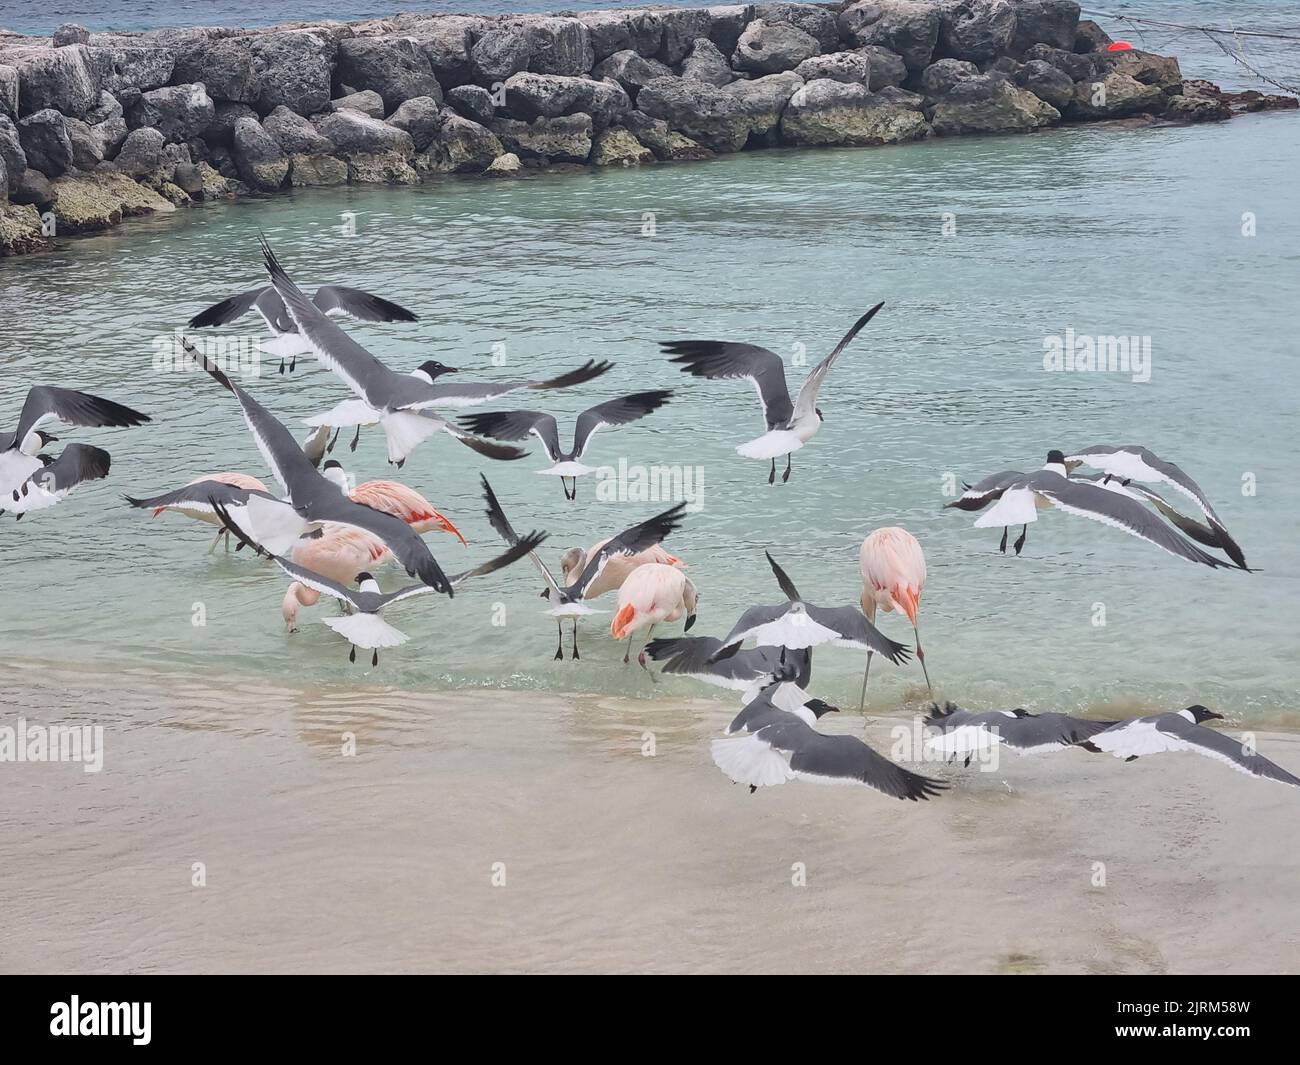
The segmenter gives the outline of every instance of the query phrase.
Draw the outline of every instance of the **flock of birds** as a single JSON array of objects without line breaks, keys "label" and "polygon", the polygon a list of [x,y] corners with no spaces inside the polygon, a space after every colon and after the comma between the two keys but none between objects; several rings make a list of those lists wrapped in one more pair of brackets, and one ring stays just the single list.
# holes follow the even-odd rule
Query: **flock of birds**
[{"label": "flock of birds", "polygon": [[[915,536],[900,528],[878,529],[863,541],[859,557],[863,588],[859,603],[823,605],[806,599],[770,552],[767,559],[783,599],[747,608],[724,637],[690,636],[701,594],[682,561],[662,546],[683,524],[686,507],[681,503],[586,547],[564,552],[557,575],[538,555],[546,532],[517,533],[487,479],[480,475],[488,518],[505,549],[477,566],[448,575],[423,538],[438,531],[466,541],[454,523],[414,489],[387,478],[353,485],[333,453],[343,430],[354,429],[349,449],[355,451],[362,428],[378,425],[385,435],[389,463],[400,469],[421,443],[443,433],[488,459],[511,462],[529,454],[514,443],[536,437],[552,465],[537,472],[560,478],[566,500],[573,502],[596,431],[629,424],[661,410],[673,393],[662,389],[618,395],[581,412],[566,450],[554,415],[537,410],[503,410],[444,417],[449,409],[479,406],[511,393],[579,387],[604,376],[613,364],[593,360],[554,378],[452,384],[443,378],[457,370],[431,359],[409,373],[392,370],[353,339],[335,320],[345,316],[364,322],[416,321],[410,310],[355,288],[327,284],[308,298],[282,267],[264,237],[261,248],[269,283],[223,300],[190,319],[191,329],[225,325],[255,310],[273,334],[261,349],[280,358],[280,373],[293,372],[299,357],[312,355],[354,394],[306,423],[311,431],[301,443],[282,422],[183,337],[184,348],[234,400],[280,491],[243,472],[217,471],[148,498],[126,497],[130,505],[160,514],[170,510],[217,527],[209,554],[221,543],[268,557],[289,580],[281,610],[288,632],[297,632],[301,608],[336,599],[340,613],[320,620],[346,640],[352,662],[361,648],[377,666],[380,651],[408,641],[383,615],[405,600],[445,593],[529,557],[538,569],[559,639],[554,658],[564,659],[564,618],[570,618],[571,658],[578,659],[578,619],[596,612],[590,601],[610,592],[617,597],[610,635],[626,642],[625,665],[637,634],[646,633],[638,662],[661,661],[663,671],[742,693],[743,709],[712,747],[713,761],[733,780],[757,788],[796,779],[866,785],[892,797],[916,801],[936,795],[947,785],[893,763],[855,736],[818,732],[817,720],[837,708],[809,694],[813,648],[830,645],[866,651],[860,710],[875,654],[902,666],[913,653],[874,625],[879,612],[906,614],[932,703],[926,747],[938,759],[966,761],[999,745],[1025,754],[1079,747],[1127,759],[1166,751],[1193,750],[1250,774],[1300,787],[1300,779],[1204,722],[1221,716],[1199,706],[1127,721],[1100,721],[1021,709],[977,713],[935,700],[919,633],[918,613],[926,578],[925,556]],[[946,507],[979,513],[975,527],[1003,527],[1000,550],[1005,553],[1011,526],[1022,526],[1013,550],[1019,555],[1039,510],[1051,508],[1107,524],[1190,562],[1249,571],[1243,553],[1198,485],[1177,466],[1140,447],[1099,445],[1072,452],[1050,451],[1041,470],[1000,472],[969,485]],[[61,503],[79,484],[108,476],[108,452],[79,442],[47,454],[57,437],[38,427],[54,421],[73,426],[138,426],[150,418],[117,402],[66,388],[36,384],[28,392],[13,433],[0,433],[0,511],[22,516]],[[746,379],[758,390],[765,432],[735,449],[742,456],[769,462],[768,484],[775,483],[778,458],[786,458],[782,482],[790,480],[793,453],[807,445],[824,422],[818,396],[835,361],[884,305],[866,311],[791,397],[782,357],[760,346],[721,341],[677,340],[661,346],[684,373],[704,379]],[[415,581],[386,593],[373,573],[393,562]],[[1163,485],[1192,500],[1202,517],[1187,517],[1150,486]],[[682,636],[654,638],[654,628],[683,619]]]}]

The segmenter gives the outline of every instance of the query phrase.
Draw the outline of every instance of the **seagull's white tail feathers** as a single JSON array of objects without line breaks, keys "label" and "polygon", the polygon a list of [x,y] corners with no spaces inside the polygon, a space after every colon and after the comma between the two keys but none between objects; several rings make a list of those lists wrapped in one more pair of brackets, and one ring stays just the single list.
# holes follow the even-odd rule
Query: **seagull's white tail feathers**
[{"label": "seagull's white tail feathers", "polygon": [[731,738],[716,739],[711,742],[711,752],[714,763],[735,782],[757,787],[784,784],[795,776],[788,762],[779,752],[754,736],[749,735]]},{"label": "seagull's white tail feathers", "polygon": [[773,430],[736,448],[737,453],[744,457],[758,459],[771,459],[787,455],[803,447],[803,442],[795,432],[788,430]]},{"label": "seagull's white tail feathers", "polygon": [[998,501],[975,521],[974,526],[978,528],[1001,526],[1023,525],[1037,520],[1037,497],[1030,489],[1013,489],[1004,493]]},{"label": "seagull's white tail feathers", "polygon": [[948,755],[964,755],[989,749],[1002,743],[1000,736],[994,730],[981,726],[963,725],[946,731],[939,735],[927,738],[926,745],[928,749]]},{"label": "seagull's white tail feathers", "polygon": [[359,613],[351,615],[322,618],[322,622],[330,627],[356,646],[368,649],[395,647],[407,642],[408,637],[375,614]]},{"label": "seagull's white tail feathers", "polygon": [[429,437],[445,428],[446,423],[434,418],[425,417],[419,414],[400,411],[394,413],[382,415],[379,420],[387,438],[389,462],[403,462],[419,444]]},{"label": "seagull's white tail feathers", "polygon": [[815,621],[805,613],[791,611],[776,620],[758,627],[753,634],[759,646],[783,647],[793,650],[801,650],[839,639],[839,633]]},{"label": "seagull's white tail feathers", "polygon": [[281,358],[291,358],[308,354],[313,350],[300,333],[285,333],[268,340],[260,341],[257,346],[260,351],[271,356]]},{"label": "seagull's white tail feathers", "polygon": [[537,474],[567,477],[576,477],[594,472],[595,468],[576,461],[562,461],[545,470],[537,470]]},{"label": "seagull's white tail feathers", "polygon": [[354,399],[343,401],[325,413],[306,419],[304,424],[310,427],[328,426],[332,428],[350,427],[358,425],[372,425],[380,421],[380,414],[363,400]]},{"label": "seagull's white tail feathers", "polygon": [[287,556],[297,541],[310,527],[289,504],[255,495],[249,497],[247,506],[240,513],[238,509],[231,509],[232,520],[253,542],[272,554]]}]

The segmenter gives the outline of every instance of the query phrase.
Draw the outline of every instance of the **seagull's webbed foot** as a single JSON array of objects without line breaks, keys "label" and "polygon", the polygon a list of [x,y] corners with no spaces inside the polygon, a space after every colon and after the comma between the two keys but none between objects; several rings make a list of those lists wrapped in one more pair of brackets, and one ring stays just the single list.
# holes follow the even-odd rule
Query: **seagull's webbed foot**
[{"label": "seagull's webbed foot", "polygon": [[752,795],[757,790],[757,786],[750,784],[749,787],[749,793]]},{"label": "seagull's webbed foot", "polygon": [[288,369],[288,373],[293,373],[296,368],[296,358],[297,358],[296,354],[291,358]]},{"label": "seagull's webbed foot", "polygon": [[783,483],[787,483],[791,475],[792,457],[792,453],[787,455],[787,466],[783,474],[782,479]]},{"label": "seagull's webbed foot", "polygon": [[1007,546],[1009,527],[1004,527],[1004,531],[1000,542],[999,549],[1000,552],[1005,554]]},{"label": "seagull's webbed foot", "polygon": [[573,623],[572,630],[572,659],[577,660],[580,658],[577,646],[577,621],[575,616]]},{"label": "seagull's webbed foot", "polygon": [[376,648],[372,655],[372,667],[376,667],[378,663],[378,652]]},{"label": "seagull's webbed foot", "polygon": [[[353,438],[349,446],[349,450],[353,452],[357,449],[361,427],[362,425],[358,424]],[[400,468],[401,463],[399,463]]]},{"label": "seagull's webbed foot", "polygon": [[1013,545],[1015,554],[1018,556],[1021,552],[1027,537],[1027,524],[1022,527],[1022,533],[1014,543]]},{"label": "seagull's webbed foot", "polygon": [[768,481],[769,485],[774,484],[776,473],[775,457],[771,461],[771,467]]},{"label": "seagull's webbed foot", "polygon": [[278,370],[279,374],[283,375],[286,371],[286,364],[284,359],[282,356],[279,366]]},{"label": "seagull's webbed foot", "polygon": [[349,661],[354,664],[356,660],[356,648],[354,644],[350,650],[349,657]]},{"label": "seagull's webbed foot", "polygon": [[559,661],[563,660],[563,643],[562,622],[557,619],[557,625],[558,641],[557,649],[554,656],[554,660]]},{"label": "seagull's webbed foot", "polygon": [[340,435],[341,429],[336,428],[326,447],[326,453],[332,453]]}]

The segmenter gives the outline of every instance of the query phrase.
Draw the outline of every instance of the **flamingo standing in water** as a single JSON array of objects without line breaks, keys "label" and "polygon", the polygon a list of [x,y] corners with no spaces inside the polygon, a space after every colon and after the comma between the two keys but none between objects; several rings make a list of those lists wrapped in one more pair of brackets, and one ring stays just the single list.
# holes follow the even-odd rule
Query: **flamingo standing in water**
[{"label": "flamingo standing in water", "polygon": [[[228,551],[230,547],[230,534],[208,503],[198,494],[191,498],[182,490],[152,499],[136,500],[128,498],[132,505],[151,508],[154,519],[165,511],[171,510],[218,527],[218,531],[207,552],[211,554],[224,535]],[[238,472],[224,471],[200,476],[187,483],[184,489],[207,482],[215,482],[248,491],[267,492],[265,484],[258,478]]]},{"label": "flamingo standing in water", "polygon": [[[860,570],[863,581],[861,604],[864,613],[873,624],[878,609],[888,612],[896,610],[907,615],[913,626],[916,637],[916,651],[932,698],[933,692],[919,639],[917,615],[926,578],[926,564],[920,544],[912,534],[899,527],[887,527],[873,531],[862,543],[859,554]],[[863,709],[872,653],[868,651],[859,709]]]},{"label": "flamingo standing in water", "polygon": [[[674,621],[686,614],[684,631],[689,631],[695,620],[699,595],[695,586],[680,569],[661,563],[648,563],[633,569],[618,590],[618,609],[611,624],[611,635],[617,640],[627,637],[628,645],[623,662],[628,664],[632,639],[636,631],[648,627],[647,643],[656,624]],[[644,648],[638,657],[639,664],[647,670]]]}]

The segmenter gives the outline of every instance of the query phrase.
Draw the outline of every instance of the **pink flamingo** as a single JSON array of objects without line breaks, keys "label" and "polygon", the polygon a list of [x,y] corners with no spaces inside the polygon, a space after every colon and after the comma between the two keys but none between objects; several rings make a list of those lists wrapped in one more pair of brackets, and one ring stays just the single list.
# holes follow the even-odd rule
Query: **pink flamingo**
[{"label": "pink flamingo", "polygon": [[[887,527],[873,531],[862,543],[859,556],[863,586],[861,606],[868,619],[874,623],[877,609],[906,613],[913,626],[916,637],[916,655],[922,666],[931,697],[933,692],[919,639],[917,615],[926,578],[926,564],[920,544],[912,534],[899,527]],[[863,709],[872,652],[868,651],[859,709]]]},{"label": "pink flamingo", "polygon": [[445,531],[457,537],[462,544],[467,544],[466,539],[452,522],[433,507],[431,503],[418,492],[402,484],[389,480],[373,480],[361,483],[349,493],[352,501],[370,506],[400,518],[422,535],[433,530]]},{"label": "pink flamingo", "polygon": [[[371,566],[388,558],[390,553],[381,540],[361,530],[342,527],[329,527],[318,537],[301,538],[293,547],[292,558],[296,563],[343,584],[352,585],[358,574],[368,570]],[[299,607],[317,605],[321,592],[294,580],[286,591],[282,604],[282,615],[289,633],[296,632]]]},{"label": "pink flamingo", "polygon": [[[628,646],[623,662],[628,664],[633,634],[640,629],[648,627],[647,644],[657,623],[674,621],[686,614],[684,631],[689,631],[695,620],[699,596],[697,589],[681,570],[671,565],[653,562],[639,566],[631,572],[618,590],[618,609],[611,623],[611,635],[617,640],[628,637]],[[647,669],[644,648],[638,657],[639,664]]]},{"label": "pink flamingo", "polygon": [[[589,600],[608,592],[620,589],[630,574],[639,567],[649,564],[660,564],[680,569],[686,568],[686,563],[657,544],[635,554],[616,556],[609,559],[601,573],[584,592],[583,599]],[[570,583],[578,577],[590,558],[594,557],[610,539],[606,538],[593,544],[585,552],[580,548],[574,547],[565,552],[561,558],[562,573],[566,583]]]}]

